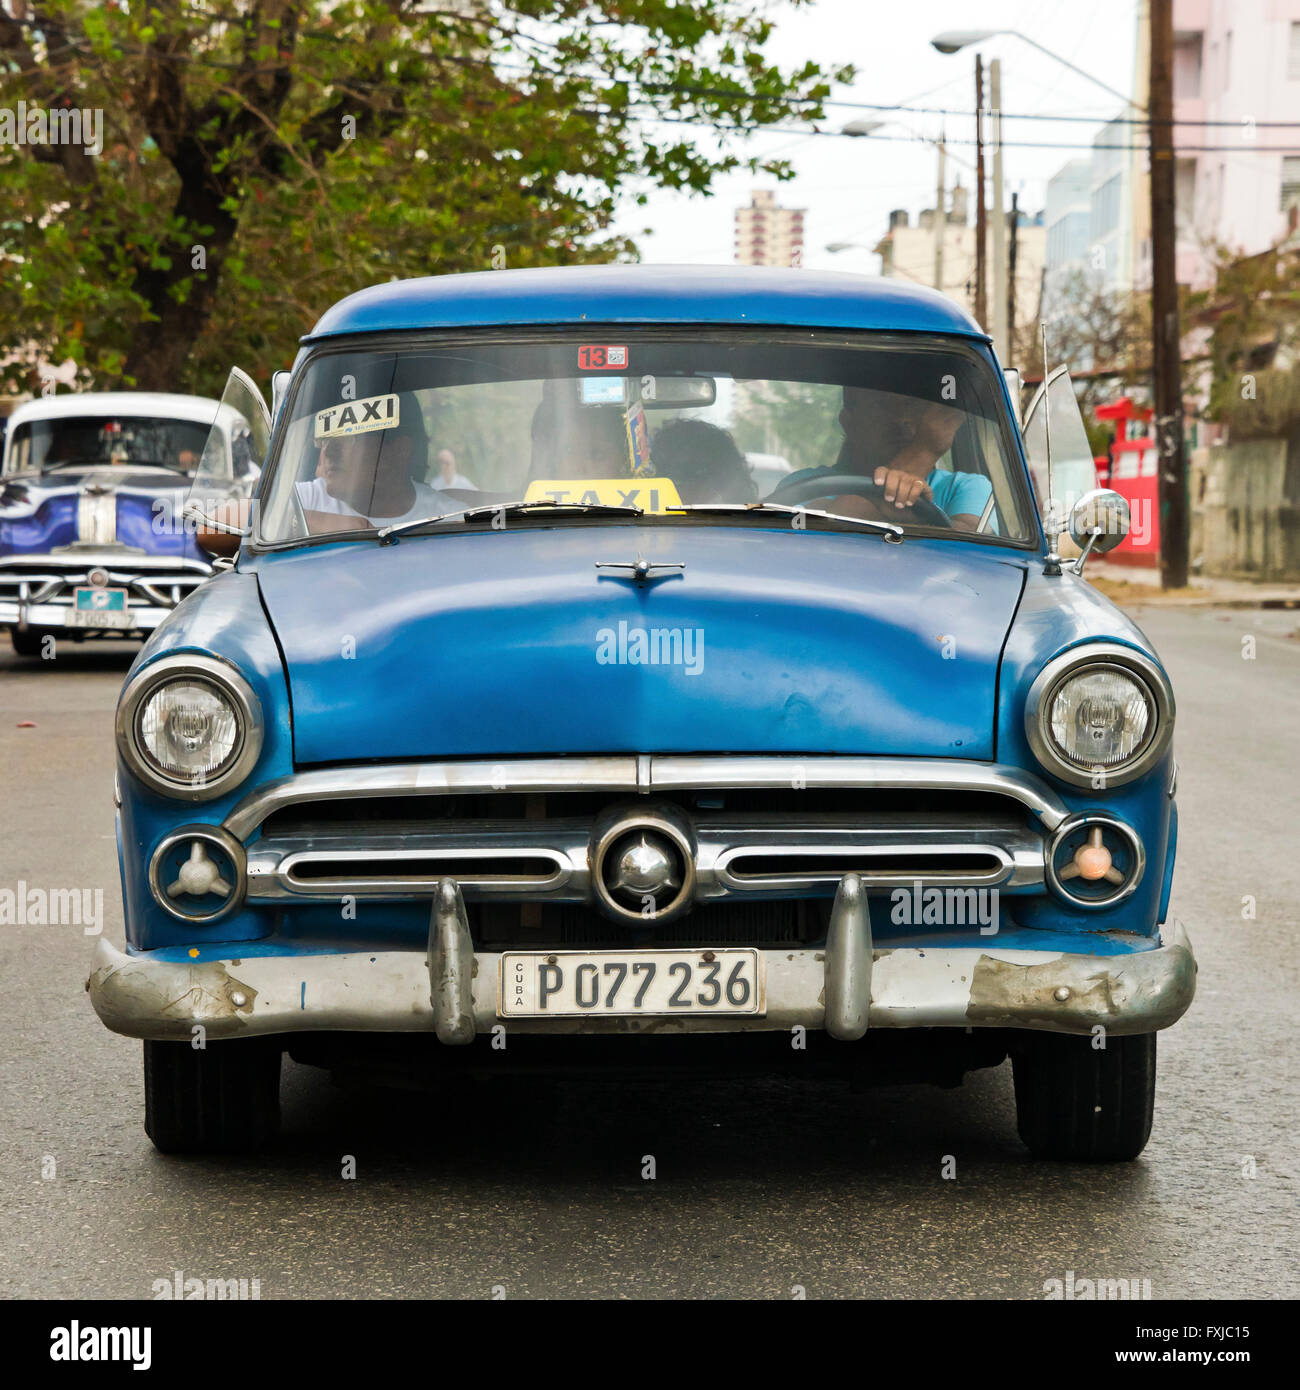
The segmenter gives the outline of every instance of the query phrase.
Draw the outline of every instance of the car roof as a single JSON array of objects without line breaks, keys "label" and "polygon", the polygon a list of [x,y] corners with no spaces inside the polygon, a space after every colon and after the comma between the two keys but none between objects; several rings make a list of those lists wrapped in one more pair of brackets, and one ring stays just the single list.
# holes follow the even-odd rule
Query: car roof
[{"label": "car roof", "polygon": [[9,418],[10,427],[31,419],[63,418],[81,415],[142,416],[169,418],[213,424],[221,402],[214,399],[185,394],[154,392],[79,392],[36,398],[16,407]]},{"label": "car roof", "polygon": [[987,339],[975,321],[953,301],[930,289],[896,279],[835,272],[738,266],[626,265],[622,264],[476,272],[387,282],[352,294],[326,311],[304,342],[345,334],[454,327],[591,323],[666,324],[691,323],[776,325],[946,333]]}]

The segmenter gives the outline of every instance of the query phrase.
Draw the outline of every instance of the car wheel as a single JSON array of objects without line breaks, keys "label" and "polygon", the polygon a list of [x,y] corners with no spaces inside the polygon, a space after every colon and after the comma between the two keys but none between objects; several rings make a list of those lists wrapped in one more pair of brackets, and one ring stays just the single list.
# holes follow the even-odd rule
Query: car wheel
[{"label": "car wheel", "polygon": [[53,630],[46,628],[29,628],[22,630],[10,628],[10,638],[15,654],[26,657],[40,657],[42,653],[42,643],[46,637],[52,635]]},{"label": "car wheel", "polygon": [[277,1134],[279,1126],[279,1081],[281,1048],[277,1039],[242,1039],[209,1043],[204,1049],[195,1049],[185,1042],[144,1041],[145,1129],[156,1148],[165,1153],[250,1152],[261,1148]]},{"label": "car wheel", "polygon": [[1152,1125],[1156,1072],[1156,1034],[1147,1034],[1105,1038],[1105,1048],[1094,1047],[1093,1037],[1039,1033],[1022,1036],[1013,1048],[1013,1071],[1019,1136],[1036,1157],[1080,1161],[1120,1161],[1134,1159],[1146,1145]]}]

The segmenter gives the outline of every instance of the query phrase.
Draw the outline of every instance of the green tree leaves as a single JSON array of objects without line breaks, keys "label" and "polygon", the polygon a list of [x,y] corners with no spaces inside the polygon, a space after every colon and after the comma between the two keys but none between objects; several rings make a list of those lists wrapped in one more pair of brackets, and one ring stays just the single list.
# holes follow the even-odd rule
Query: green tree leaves
[{"label": "green tree leaves", "polygon": [[[0,146],[0,343],[37,346],[55,361],[72,355],[96,385],[217,391],[232,359],[263,377],[291,360],[298,336],[341,295],[386,278],[479,269],[569,263],[631,257],[635,247],[607,233],[617,202],[655,185],[705,192],[720,172],[758,165],[741,147],[755,123],[819,116],[832,74],[809,64],[785,73],[761,52],[772,28],[756,0],[539,0],[430,6],[411,0],[350,0],[334,5],[276,0],[168,0],[145,7],[74,0],[0,0],[0,103],[103,110],[104,149],[97,159],[72,146]],[[4,368],[12,386],[31,386],[29,363]],[[704,126],[721,135],[698,144],[690,135]]]}]

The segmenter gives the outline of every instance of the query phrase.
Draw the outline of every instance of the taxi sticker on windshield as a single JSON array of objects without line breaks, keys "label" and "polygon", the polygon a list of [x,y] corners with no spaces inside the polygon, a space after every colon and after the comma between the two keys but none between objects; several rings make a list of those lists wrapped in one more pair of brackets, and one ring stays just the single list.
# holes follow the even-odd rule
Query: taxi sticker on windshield
[{"label": "taxi sticker on windshield", "polygon": [[318,441],[325,439],[350,436],[398,426],[400,422],[400,406],[398,394],[391,393],[342,403],[317,411],[314,422],[314,439]]},{"label": "taxi sticker on windshield", "polygon": [[529,483],[524,502],[553,501],[565,503],[627,506],[636,507],[648,513],[664,513],[681,507],[681,499],[671,478],[657,477],[641,481],[625,478],[597,479],[540,479]]},{"label": "taxi sticker on windshield", "polygon": [[626,345],[581,345],[578,350],[578,365],[580,370],[606,370],[626,368],[628,360],[628,350]]}]

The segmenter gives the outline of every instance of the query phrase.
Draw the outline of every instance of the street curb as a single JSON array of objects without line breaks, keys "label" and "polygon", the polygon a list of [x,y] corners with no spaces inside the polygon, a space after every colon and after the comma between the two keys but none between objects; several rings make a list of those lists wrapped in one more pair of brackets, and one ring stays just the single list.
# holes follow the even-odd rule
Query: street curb
[{"label": "street curb", "polygon": [[1162,598],[1157,595],[1147,599],[1112,599],[1119,607],[1209,608],[1243,610],[1300,610],[1300,598],[1266,598],[1262,599],[1198,597],[1182,598]]}]

